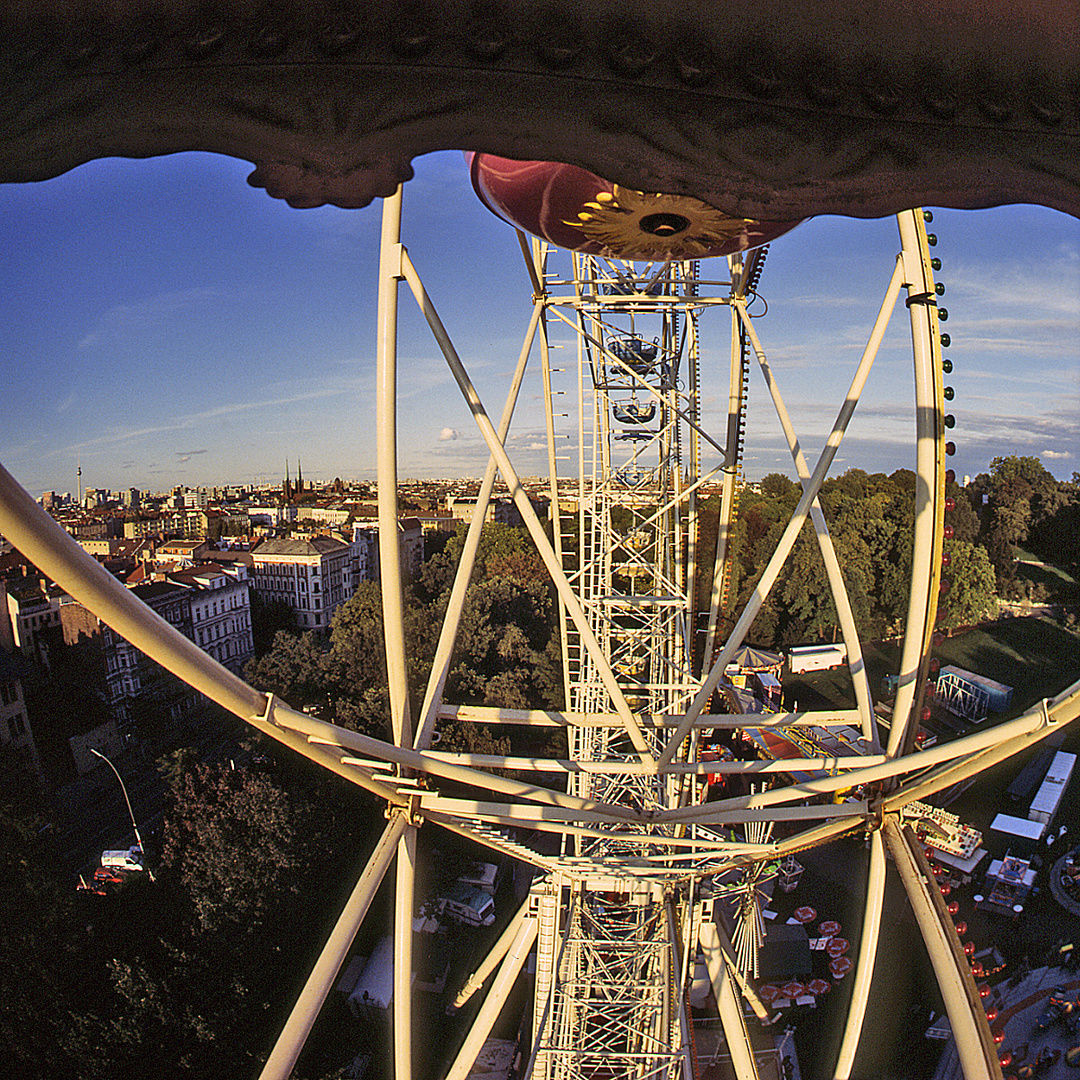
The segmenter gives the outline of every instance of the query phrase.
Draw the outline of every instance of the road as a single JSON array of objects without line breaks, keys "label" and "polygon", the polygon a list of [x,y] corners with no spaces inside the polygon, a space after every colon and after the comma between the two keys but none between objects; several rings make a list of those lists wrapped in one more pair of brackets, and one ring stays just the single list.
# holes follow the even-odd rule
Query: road
[{"label": "road", "polygon": [[[57,790],[47,801],[43,813],[51,822],[55,864],[61,877],[69,877],[74,883],[80,873],[88,876],[97,867],[103,850],[123,849],[136,843],[132,823],[119,782],[106,764],[102,763],[99,768]],[[167,793],[166,785],[152,760],[133,747],[111,759],[127,789],[135,819],[144,842],[151,847],[161,828]],[[238,743],[244,732],[235,726],[210,720],[190,743],[202,762],[247,758]]]}]

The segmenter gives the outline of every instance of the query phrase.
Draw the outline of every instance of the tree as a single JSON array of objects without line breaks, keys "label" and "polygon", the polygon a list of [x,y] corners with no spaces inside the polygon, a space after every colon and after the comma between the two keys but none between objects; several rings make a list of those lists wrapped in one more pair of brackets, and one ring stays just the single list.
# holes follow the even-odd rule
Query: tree
[{"label": "tree", "polygon": [[955,541],[946,546],[950,561],[943,574],[952,584],[943,599],[941,625],[949,629],[974,624],[997,614],[994,570],[986,551],[981,545]]},{"label": "tree", "polygon": [[84,923],[76,916],[73,889],[62,890],[49,869],[54,862],[39,829],[41,823],[30,814],[14,811],[5,799],[0,811],[0,954],[5,990],[0,996],[0,1045],[4,1046],[5,1072],[14,1077],[81,1077],[78,1051],[70,1047],[69,1032],[72,1010],[84,1008],[93,1000],[88,988],[83,999],[80,975],[87,962]]},{"label": "tree", "polygon": [[[527,533],[522,529],[499,523],[488,523],[483,526],[471,581],[478,581],[497,576],[510,576],[518,580],[535,580],[546,581],[546,571],[540,557]],[[468,529],[463,522],[439,551],[423,564],[417,586],[417,597],[424,602],[432,602],[451,588],[464,546]]]},{"label": "tree", "polygon": [[946,494],[954,499],[954,509],[947,513],[946,522],[953,530],[953,536],[956,540],[973,543],[977,541],[980,525],[978,516],[966,492],[954,483],[946,486]]},{"label": "tree", "polygon": [[[907,616],[913,544],[915,473],[902,468],[889,475],[852,470],[826,482],[821,489],[821,502],[845,580],[857,627],[862,637],[899,633]],[[814,538],[808,526],[800,535],[790,557],[752,627],[750,638],[757,643],[773,647],[812,637],[832,636],[837,630],[837,616]],[[745,605],[790,516],[793,487],[776,473],[757,496],[741,500],[739,520],[732,536],[737,558],[738,604]],[[984,475],[963,492],[953,484],[947,489],[957,506],[947,517],[955,543],[973,543],[980,526],[969,498],[981,499],[980,486],[988,493],[995,490],[992,476]],[[1004,567],[1012,568],[1011,540],[1005,534],[1017,524],[1004,513],[986,536],[989,548],[997,541]],[[1021,476],[1009,476],[1000,498],[1024,496],[1017,486],[1028,482]],[[976,590],[971,598],[972,610],[986,611],[985,595]]]},{"label": "tree", "polygon": [[196,748],[189,746],[184,746],[170,752],[158,758],[155,763],[156,769],[168,788],[175,790],[180,784],[184,775],[195,768],[199,761],[199,753]]},{"label": "tree", "polygon": [[262,656],[248,662],[245,673],[248,680],[263,691],[272,692],[297,709],[313,706],[328,709],[330,673],[326,647],[314,633],[296,634],[281,630],[275,635],[273,647]]},{"label": "tree", "polygon": [[1038,457],[1009,455],[1004,457],[998,455],[992,459],[990,465],[990,473],[995,486],[999,487],[1010,482],[1021,481],[1027,484],[1034,490],[1056,484],[1054,478],[1045,468]]},{"label": "tree", "polygon": [[801,486],[783,473],[771,473],[763,477],[759,484],[760,493],[767,498],[794,505],[798,500],[801,494]]},{"label": "tree", "polygon": [[302,800],[288,795],[264,774],[248,769],[201,765],[181,775],[166,824],[161,864],[184,888],[199,931],[248,939],[267,931],[272,913],[280,912],[298,893],[313,864],[311,808]]},{"label": "tree", "polygon": [[448,685],[448,697],[468,703],[486,704],[508,708],[555,707],[561,704],[562,694],[550,600],[546,586],[535,582],[530,587],[511,577],[496,577],[474,584],[467,597]]}]

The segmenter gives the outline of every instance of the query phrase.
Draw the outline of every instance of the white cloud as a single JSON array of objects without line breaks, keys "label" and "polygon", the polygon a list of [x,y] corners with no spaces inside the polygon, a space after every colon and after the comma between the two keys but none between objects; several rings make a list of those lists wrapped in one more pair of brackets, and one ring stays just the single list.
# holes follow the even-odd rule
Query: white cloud
[{"label": "white cloud", "polygon": [[220,290],[210,287],[197,288],[162,293],[131,304],[114,305],[101,315],[94,326],[78,343],[79,350],[95,345],[102,336],[119,331],[142,331],[170,320],[180,313],[221,295]]},{"label": "white cloud", "polygon": [[195,429],[216,420],[233,419],[258,411],[269,414],[271,410],[306,402],[321,401],[353,393],[364,388],[364,383],[352,380],[339,380],[316,390],[304,390],[275,397],[234,402],[166,419],[159,423],[139,428],[114,428],[101,435],[83,440],[61,451],[67,454],[120,443],[166,432]]},{"label": "white cloud", "polygon": [[438,438],[439,442],[456,441],[462,438],[461,432],[456,429],[449,427],[444,427],[440,432]]},{"label": "white cloud", "polygon": [[1056,451],[1048,449],[1044,449],[1041,454],[1041,457],[1051,459],[1066,459],[1072,456],[1068,452]]}]

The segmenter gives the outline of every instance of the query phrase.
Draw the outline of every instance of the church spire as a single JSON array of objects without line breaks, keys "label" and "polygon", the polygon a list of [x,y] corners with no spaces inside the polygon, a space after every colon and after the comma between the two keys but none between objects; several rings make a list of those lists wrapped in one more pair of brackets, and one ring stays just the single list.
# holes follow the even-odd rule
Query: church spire
[{"label": "church spire", "polygon": [[290,502],[292,495],[292,490],[289,477],[289,471],[288,460],[286,459],[285,479],[283,486],[283,498],[285,502]]},{"label": "church spire", "polygon": [[303,484],[301,467],[301,463],[298,456],[297,469],[297,494],[303,494]]}]

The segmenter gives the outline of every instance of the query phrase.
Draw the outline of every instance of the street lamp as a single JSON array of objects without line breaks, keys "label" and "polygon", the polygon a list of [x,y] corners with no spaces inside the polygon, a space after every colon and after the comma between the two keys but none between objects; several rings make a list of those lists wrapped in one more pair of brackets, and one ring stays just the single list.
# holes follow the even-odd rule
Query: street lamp
[{"label": "street lamp", "polygon": [[[89,752],[105,761],[112,770],[120,784],[126,803],[138,847],[144,858],[146,855],[142,840],[133,811],[130,799],[122,777],[110,759],[93,747],[88,747]],[[154,876],[147,866],[148,877],[153,881]]]}]

